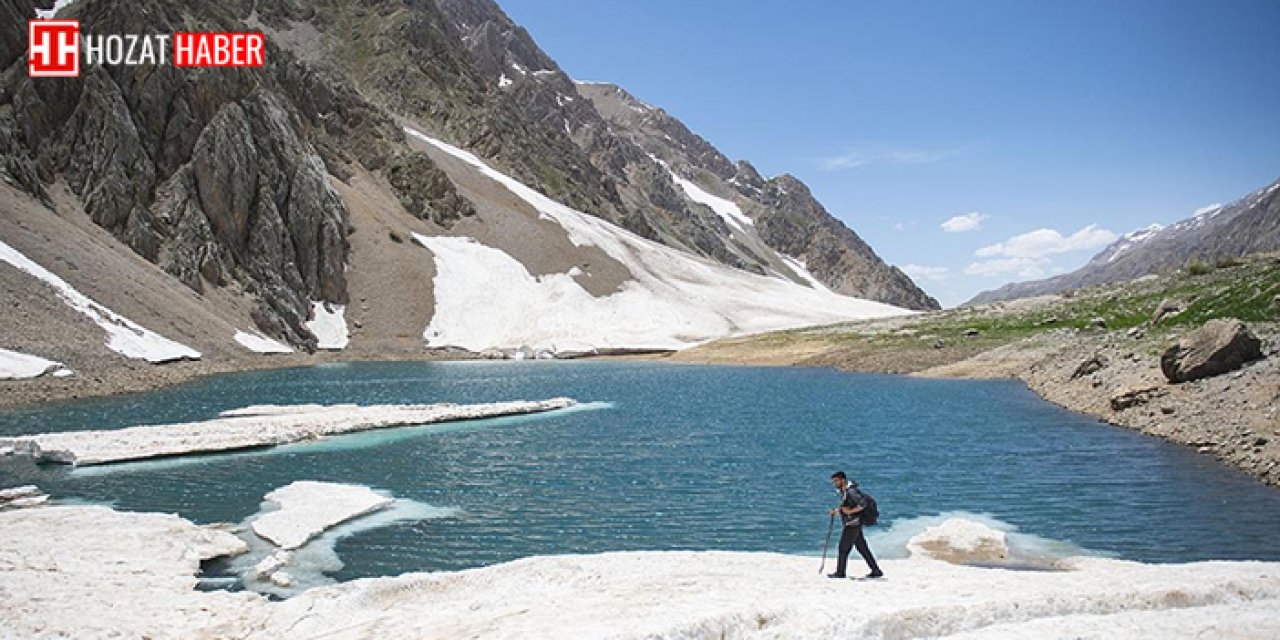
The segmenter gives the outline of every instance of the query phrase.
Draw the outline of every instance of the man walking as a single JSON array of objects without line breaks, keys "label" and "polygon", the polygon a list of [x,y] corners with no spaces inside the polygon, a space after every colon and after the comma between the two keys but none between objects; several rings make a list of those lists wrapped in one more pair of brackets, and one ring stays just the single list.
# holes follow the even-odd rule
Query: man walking
[{"label": "man walking", "polygon": [[840,505],[829,512],[834,517],[838,512],[842,519],[843,526],[838,549],[837,569],[834,573],[828,574],[828,578],[845,578],[847,561],[851,549],[856,548],[871,570],[866,578],[879,578],[883,575],[865,539],[862,529],[861,514],[867,506],[867,499],[858,489],[856,483],[849,481],[844,471],[836,471],[831,477],[833,485],[841,495]]}]

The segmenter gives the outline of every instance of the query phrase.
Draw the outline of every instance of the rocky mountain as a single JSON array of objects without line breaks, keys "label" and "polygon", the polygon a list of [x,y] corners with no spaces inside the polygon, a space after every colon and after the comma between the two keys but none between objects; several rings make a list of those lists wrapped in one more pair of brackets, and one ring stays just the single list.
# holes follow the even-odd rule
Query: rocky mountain
[{"label": "rocky mountain", "polygon": [[[70,334],[91,343],[96,329],[52,302],[57,291],[94,320],[157,329],[190,347],[173,352],[233,357],[242,352],[349,348],[374,354],[419,352],[426,347],[505,348],[540,345],[547,351],[680,346],[723,335],[896,311],[860,298],[923,309],[936,304],[825,211],[793,177],[763,180],[744,163],[732,165],[703,141],[696,152],[657,147],[642,128],[631,128],[598,96],[588,96],[489,0],[160,1],[77,0],[60,11],[94,33],[261,30],[268,36],[262,69],[84,66],[78,78],[28,78],[24,26],[37,1],[0,0],[8,28],[0,28],[0,250],[0,284],[28,320],[0,331],[1,347],[63,359],[127,353],[111,345],[70,349]],[[65,339],[41,328],[40,319],[56,316]],[[514,301],[524,305],[502,319],[489,312]],[[474,279],[480,265],[503,278],[481,282]],[[663,113],[684,137],[697,138]]]},{"label": "rocky mountain", "polygon": [[492,0],[438,0],[440,8],[460,32],[474,63],[521,107],[529,119],[570,136],[615,188],[631,215],[619,222],[639,234],[757,273],[779,274],[806,285],[811,277],[831,290],[913,309],[936,309],[940,306],[897,269],[884,263],[856,234],[828,213],[799,180],[787,175],[765,181],[748,162],[734,163],[677,119],[610,84],[574,82]]},{"label": "rocky mountain", "polygon": [[1201,209],[1192,216],[1167,227],[1156,224],[1128,233],[1093,257],[1086,265],[1075,271],[1041,280],[1013,283],[979,294],[964,304],[973,305],[1054,293],[1093,285],[1123,281],[1182,267],[1193,261],[1207,262],[1240,257],[1256,252],[1280,249],[1280,179],[1228,205],[1215,205]]}]

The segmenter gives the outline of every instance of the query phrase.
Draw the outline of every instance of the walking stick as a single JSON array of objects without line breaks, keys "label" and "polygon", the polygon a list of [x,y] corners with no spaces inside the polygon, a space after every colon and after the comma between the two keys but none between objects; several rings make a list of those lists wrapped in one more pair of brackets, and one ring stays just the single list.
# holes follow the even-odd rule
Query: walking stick
[{"label": "walking stick", "polygon": [[825,561],[833,528],[834,518],[834,514],[830,514],[829,519],[829,525],[824,544],[822,558],[819,573],[822,574],[825,570]]}]

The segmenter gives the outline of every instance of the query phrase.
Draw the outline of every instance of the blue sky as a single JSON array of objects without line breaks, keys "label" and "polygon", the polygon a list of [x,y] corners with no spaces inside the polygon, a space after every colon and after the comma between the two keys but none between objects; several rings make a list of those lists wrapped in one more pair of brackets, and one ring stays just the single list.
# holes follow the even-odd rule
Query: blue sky
[{"label": "blue sky", "polygon": [[863,1],[834,2],[499,0],[503,7],[573,78],[617,82],[642,99],[669,111],[734,159],[749,159],[765,176],[789,172],[807,182],[824,205],[865,239],[888,263],[909,267],[919,284],[949,307],[1005,282],[1075,269],[1113,237],[1150,224],[1174,222],[1209,204],[1232,201],[1280,176],[1280,0]]}]

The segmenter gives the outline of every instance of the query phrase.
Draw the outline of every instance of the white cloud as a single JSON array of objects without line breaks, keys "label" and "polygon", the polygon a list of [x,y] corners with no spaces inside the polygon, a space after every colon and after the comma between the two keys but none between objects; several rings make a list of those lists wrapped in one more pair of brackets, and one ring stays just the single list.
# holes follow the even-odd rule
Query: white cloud
[{"label": "white cloud", "polygon": [[981,229],[981,222],[990,217],[975,211],[967,214],[954,216],[941,224],[941,228],[946,232],[951,233],[959,233]]},{"label": "white cloud", "polygon": [[841,155],[824,158],[820,160],[822,168],[829,171],[850,170],[875,165],[914,165],[933,164],[959,155],[961,151],[957,149],[930,150],[907,148],[866,148],[855,149]]},{"label": "white cloud", "polygon": [[1021,279],[1037,279],[1045,276],[1045,269],[1051,262],[1045,258],[1038,259],[1013,257],[973,262],[965,268],[965,274],[973,276],[994,276],[1006,274],[1014,274]]},{"label": "white cloud", "polygon": [[1056,230],[1050,229],[1040,229],[1016,236],[1002,242],[980,248],[975,253],[976,257],[989,258],[1012,258],[1037,259],[1058,254],[1103,247],[1115,241],[1119,236],[1108,230],[1099,228],[1095,225],[1090,225],[1066,237]]},{"label": "white cloud", "polygon": [[922,280],[939,281],[946,280],[950,274],[950,269],[946,267],[939,267],[910,264],[901,265],[900,269],[914,280]]}]

